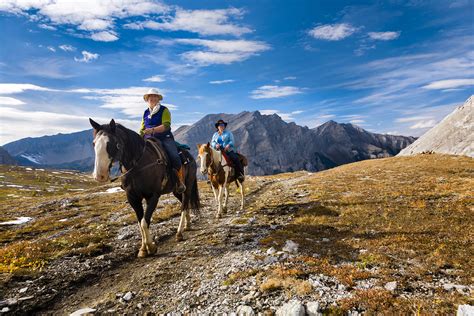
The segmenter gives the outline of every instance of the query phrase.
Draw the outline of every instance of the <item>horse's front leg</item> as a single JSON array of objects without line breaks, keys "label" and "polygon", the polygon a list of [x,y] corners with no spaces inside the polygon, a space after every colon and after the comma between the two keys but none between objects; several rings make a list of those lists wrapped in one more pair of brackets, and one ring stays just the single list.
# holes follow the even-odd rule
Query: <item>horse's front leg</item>
[{"label": "horse's front leg", "polygon": [[146,248],[148,255],[152,255],[156,253],[157,247],[153,240],[149,231],[149,227],[151,222],[152,215],[156,208],[160,195],[154,194],[151,198],[147,199],[147,205],[145,215],[142,219],[140,224],[142,228],[145,239]]},{"label": "horse's front leg", "polygon": [[138,198],[129,194],[127,194],[127,198],[130,204],[134,210],[135,211],[142,239],[141,246],[137,256],[140,258],[142,257],[146,257],[147,255],[146,245],[145,241],[146,241],[143,229],[142,228],[141,222],[144,217],[144,211],[141,198]]},{"label": "horse's front leg", "polygon": [[218,200],[217,205],[218,203],[218,208],[216,218],[220,218],[222,210],[222,200],[223,190],[224,186],[223,185],[219,185],[218,192]]},{"label": "horse's front leg", "polygon": [[213,183],[211,181],[211,186],[214,196],[216,204],[217,206],[218,202],[218,192],[217,188],[215,188]]},{"label": "horse's front leg", "polygon": [[224,200],[223,209],[223,213],[227,213],[227,207],[229,192],[229,184],[225,184],[227,185],[224,188]]}]

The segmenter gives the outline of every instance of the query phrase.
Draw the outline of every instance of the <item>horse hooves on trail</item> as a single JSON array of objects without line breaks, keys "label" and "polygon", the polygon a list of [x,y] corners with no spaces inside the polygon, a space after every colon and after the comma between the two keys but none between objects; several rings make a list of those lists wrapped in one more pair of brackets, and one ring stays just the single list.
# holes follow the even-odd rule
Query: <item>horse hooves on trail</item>
[{"label": "horse hooves on trail", "polygon": [[190,226],[185,226],[184,229],[186,231],[190,231],[191,230],[191,226],[189,225]]},{"label": "horse hooves on trail", "polygon": [[156,254],[158,247],[157,248],[156,244],[152,243],[152,244],[147,246],[147,249],[148,255],[152,255]]},{"label": "horse hooves on trail", "polygon": [[140,249],[137,256],[139,258],[144,258],[148,256],[148,252],[145,250]]},{"label": "horse hooves on trail", "polygon": [[176,241],[179,242],[183,241],[184,239],[183,235],[181,234],[183,233],[177,233],[176,236]]}]

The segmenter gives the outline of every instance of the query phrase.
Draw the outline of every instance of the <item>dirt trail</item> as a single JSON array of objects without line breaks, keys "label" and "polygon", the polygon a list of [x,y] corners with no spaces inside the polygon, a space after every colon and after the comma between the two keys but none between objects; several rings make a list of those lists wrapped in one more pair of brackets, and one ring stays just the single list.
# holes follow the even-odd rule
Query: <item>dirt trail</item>
[{"label": "dirt trail", "polygon": [[[203,207],[201,211],[193,216],[191,230],[184,233],[186,241],[177,243],[174,236],[179,217],[160,224],[152,223],[151,231],[157,240],[158,250],[157,255],[143,259],[129,258],[114,268],[97,271],[96,275],[69,289],[70,294],[58,300],[52,305],[39,312],[46,314],[68,314],[81,308],[90,307],[101,313],[135,313],[147,311],[162,313],[174,311],[199,311],[204,303],[203,296],[196,292],[201,286],[204,278],[208,278],[222,268],[222,256],[227,255],[233,257],[232,253],[256,248],[258,239],[269,230],[266,224],[260,226],[257,222],[250,225],[232,224],[236,219],[249,218],[247,211],[238,212],[240,197],[234,193],[229,197],[229,211],[220,219],[215,219],[216,213],[212,194],[207,193],[201,195]],[[272,194],[274,187],[281,185],[275,179],[257,183],[255,188],[246,197],[246,208],[251,207],[254,202],[261,199],[267,194]],[[128,300],[120,297],[128,292],[132,292],[132,299]],[[134,242],[133,252],[138,249],[138,243]],[[138,226],[135,233],[138,234]]]}]

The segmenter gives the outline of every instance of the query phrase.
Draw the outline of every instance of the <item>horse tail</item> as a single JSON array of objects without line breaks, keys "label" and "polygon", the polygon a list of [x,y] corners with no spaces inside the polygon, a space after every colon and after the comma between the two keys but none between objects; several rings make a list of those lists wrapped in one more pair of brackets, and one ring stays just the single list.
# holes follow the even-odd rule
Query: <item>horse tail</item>
[{"label": "horse tail", "polygon": [[192,185],[190,198],[189,203],[189,204],[191,207],[191,209],[198,210],[200,207],[200,201],[198,189],[198,183],[196,178],[195,178]]}]

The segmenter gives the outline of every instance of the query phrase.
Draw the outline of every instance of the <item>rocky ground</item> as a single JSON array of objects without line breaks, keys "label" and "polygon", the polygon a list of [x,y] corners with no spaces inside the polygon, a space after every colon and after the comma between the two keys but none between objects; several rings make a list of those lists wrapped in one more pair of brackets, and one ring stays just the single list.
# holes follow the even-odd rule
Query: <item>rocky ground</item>
[{"label": "rocky ground", "polygon": [[[453,262],[437,257],[438,263],[424,267],[421,258],[429,258],[445,250],[433,249],[433,254],[414,255],[419,250],[413,244],[405,245],[406,239],[406,226],[400,234],[395,227],[390,234],[387,227],[392,225],[389,214],[380,213],[377,207],[367,215],[360,212],[360,219],[350,213],[350,225],[346,223],[344,210],[350,211],[348,199],[358,195],[370,205],[372,196],[360,194],[361,190],[348,188],[343,179],[353,167],[346,170],[337,169],[319,174],[302,172],[266,177],[249,177],[245,210],[239,211],[239,195],[232,188],[228,214],[216,220],[212,195],[206,182],[200,184],[203,208],[192,215],[192,229],[185,233],[185,241],[177,243],[174,237],[178,222],[177,212],[161,219],[156,218],[151,229],[159,248],[157,255],[143,259],[135,258],[140,243],[138,226],[130,219],[131,211],[121,192],[113,193],[115,211],[104,219],[97,216],[98,225],[109,227],[106,246],[94,247],[93,253],[69,253],[50,262],[37,273],[4,273],[0,309],[8,314],[69,314],[74,312],[104,314],[231,314],[296,315],[380,313],[454,313],[460,304],[472,304],[472,270],[461,260]],[[452,214],[459,208],[463,210],[457,220],[472,228],[472,201],[469,197],[469,179],[473,175],[472,160],[455,160],[460,171],[453,171],[453,195],[443,194],[444,202],[436,198],[436,203],[450,203]],[[84,201],[100,193],[88,191],[78,196],[50,202],[65,209],[88,206]],[[177,209],[177,202],[167,195],[159,202],[163,209]],[[396,253],[383,241],[393,244],[394,240],[381,240],[392,234],[397,235],[399,246]],[[472,245],[472,233],[462,240],[468,254]],[[363,171],[356,176],[361,184],[371,180]],[[381,228],[376,221],[368,225],[373,214],[385,221]],[[339,199],[326,194],[318,185],[329,187],[328,194],[338,191]],[[408,204],[427,209],[426,205],[419,206],[420,195]],[[439,226],[429,239],[435,239],[445,229]],[[374,170],[365,165],[358,168],[372,174]],[[351,200],[357,211],[361,203]],[[348,234],[342,223],[355,233]],[[439,182],[444,187],[449,180]],[[439,212],[437,207],[427,211]],[[57,232],[48,238],[57,238]],[[442,239],[449,244],[444,234]]]}]

